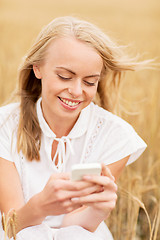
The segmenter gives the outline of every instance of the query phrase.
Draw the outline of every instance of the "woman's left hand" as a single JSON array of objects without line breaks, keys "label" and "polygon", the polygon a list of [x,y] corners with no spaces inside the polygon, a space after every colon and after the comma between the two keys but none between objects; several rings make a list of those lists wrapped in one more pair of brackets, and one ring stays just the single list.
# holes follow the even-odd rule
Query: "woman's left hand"
[{"label": "woman's left hand", "polygon": [[103,163],[102,166],[102,171],[101,176],[84,176],[83,180],[92,183],[96,183],[94,184],[99,185],[102,187],[100,192],[96,192],[88,195],[77,198],[71,200],[73,201],[82,204],[91,208],[91,211],[94,211],[97,216],[101,217],[104,219],[106,219],[109,215],[111,211],[115,208],[117,197],[117,193],[116,195],[117,190],[117,186],[114,181],[116,181],[115,180],[109,169]]}]

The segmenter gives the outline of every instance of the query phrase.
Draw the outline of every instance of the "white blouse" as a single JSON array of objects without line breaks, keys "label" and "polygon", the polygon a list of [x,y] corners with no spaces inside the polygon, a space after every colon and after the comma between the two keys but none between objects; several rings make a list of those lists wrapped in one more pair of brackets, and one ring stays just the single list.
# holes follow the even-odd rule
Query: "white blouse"
[{"label": "white blouse", "polygon": [[[127,165],[136,160],[142,153],[146,147],[145,143],[128,123],[117,116],[107,111],[92,103],[84,109],[82,111],[76,123],[68,135],[58,139],[46,122],[43,116],[40,103],[41,101],[41,97],[37,102],[37,113],[40,126],[42,130],[42,135],[40,153],[40,161],[27,161],[25,157],[22,153],[18,154],[16,149],[17,135],[16,136],[19,118],[19,105],[17,102],[0,108],[0,157],[15,163],[18,172],[21,180],[24,196],[26,202],[34,195],[42,190],[46,184],[51,174],[58,172],[70,172],[72,165],[76,163],[82,163],[97,162],[104,163],[107,165],[118,161],[130,155]],[[49,216],[45,219],[45,223],[49,226],[55,228],[59,228],[62,221],[63,215],[58,216]],[[53,160],[51,157],[52,145],[53,141],[59,141],[56,153]],[[58,166],[55,165],[55,160],[58,155]]]}]

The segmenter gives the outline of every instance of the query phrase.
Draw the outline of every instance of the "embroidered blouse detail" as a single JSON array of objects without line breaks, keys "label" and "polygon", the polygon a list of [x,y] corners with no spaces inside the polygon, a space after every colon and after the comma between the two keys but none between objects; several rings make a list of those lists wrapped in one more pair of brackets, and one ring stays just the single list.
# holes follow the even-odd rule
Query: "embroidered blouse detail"
[{"label": "embroidered blouse detail", "polygon": [[84,160],[87,160],[91,154],[92,150],[95,146],[94,147],[95,140],[98,136],[105,122],[103,118],[99,118],[96,125],[94,130],[88,142],[88,147],[87,145],[86,151],[84,156]]},{"label": "embroidered blouse detail", "polygon": [[30,197],[29,196],[29,188],[27,180],[27,172],[25,164],[24,158],[22,154],[20,154],[21,159],[20,163],[21,171],[22,175],[21,173],[21,181],[22,189],[24,197],[25,202],[26,202],[28,201]]}]

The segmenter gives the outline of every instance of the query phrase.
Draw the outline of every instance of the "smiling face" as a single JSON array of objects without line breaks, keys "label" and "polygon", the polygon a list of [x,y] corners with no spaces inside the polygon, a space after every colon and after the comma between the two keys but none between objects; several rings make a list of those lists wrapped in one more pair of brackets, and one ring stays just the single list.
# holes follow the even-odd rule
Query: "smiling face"
[{"label": "smiling face", "polygon": [[49,124],[53,121],[61,121],[67,120],[76,121],[82,109],[89,105],[89,104],[93,99],[96,93],[99,80],[103,65],[102,59],[95,49],[82,42],[71,37],[66,38],[60,38],[52,41],[48,47],[45,58],[44,62],[37,66],[32,66],[36,77],[41,80],[42,86],[42,107],[43,113],[45,118]]}]

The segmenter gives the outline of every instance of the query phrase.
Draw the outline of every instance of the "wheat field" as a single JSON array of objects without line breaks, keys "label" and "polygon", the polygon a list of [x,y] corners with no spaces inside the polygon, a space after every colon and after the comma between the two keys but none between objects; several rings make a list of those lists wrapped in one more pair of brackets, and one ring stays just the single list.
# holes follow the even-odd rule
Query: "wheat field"
[{"label": "wheat field", "polygon": [[[26,1],[22,0],[0,0],[0,104],[3,104],[10,96],[16,85],[17,79],[17,70],[22,58],[30,46],[42,27],[54,18],[60,16],[71,15],[86,19],[96,24],[114,39],[123,45],[129,45],[129,54],[134,55],[138,53],[145,59],[156,58],[155,62],[160,62],[160,0],[111,0],[83,0],[79,1],[73,0],[44,0],[30,0]],[[160,72],[158,68],[157,70],[145,70],[135,73],[127,74],[121,90],[121,107],[122,117],[129,122],[146,142],[148,147],[144,154],[133,164],[125,169],[119,181],[119,186],[117,206],[107,221],[107,223],[113,233],[115,240],[160,240]]]}]

